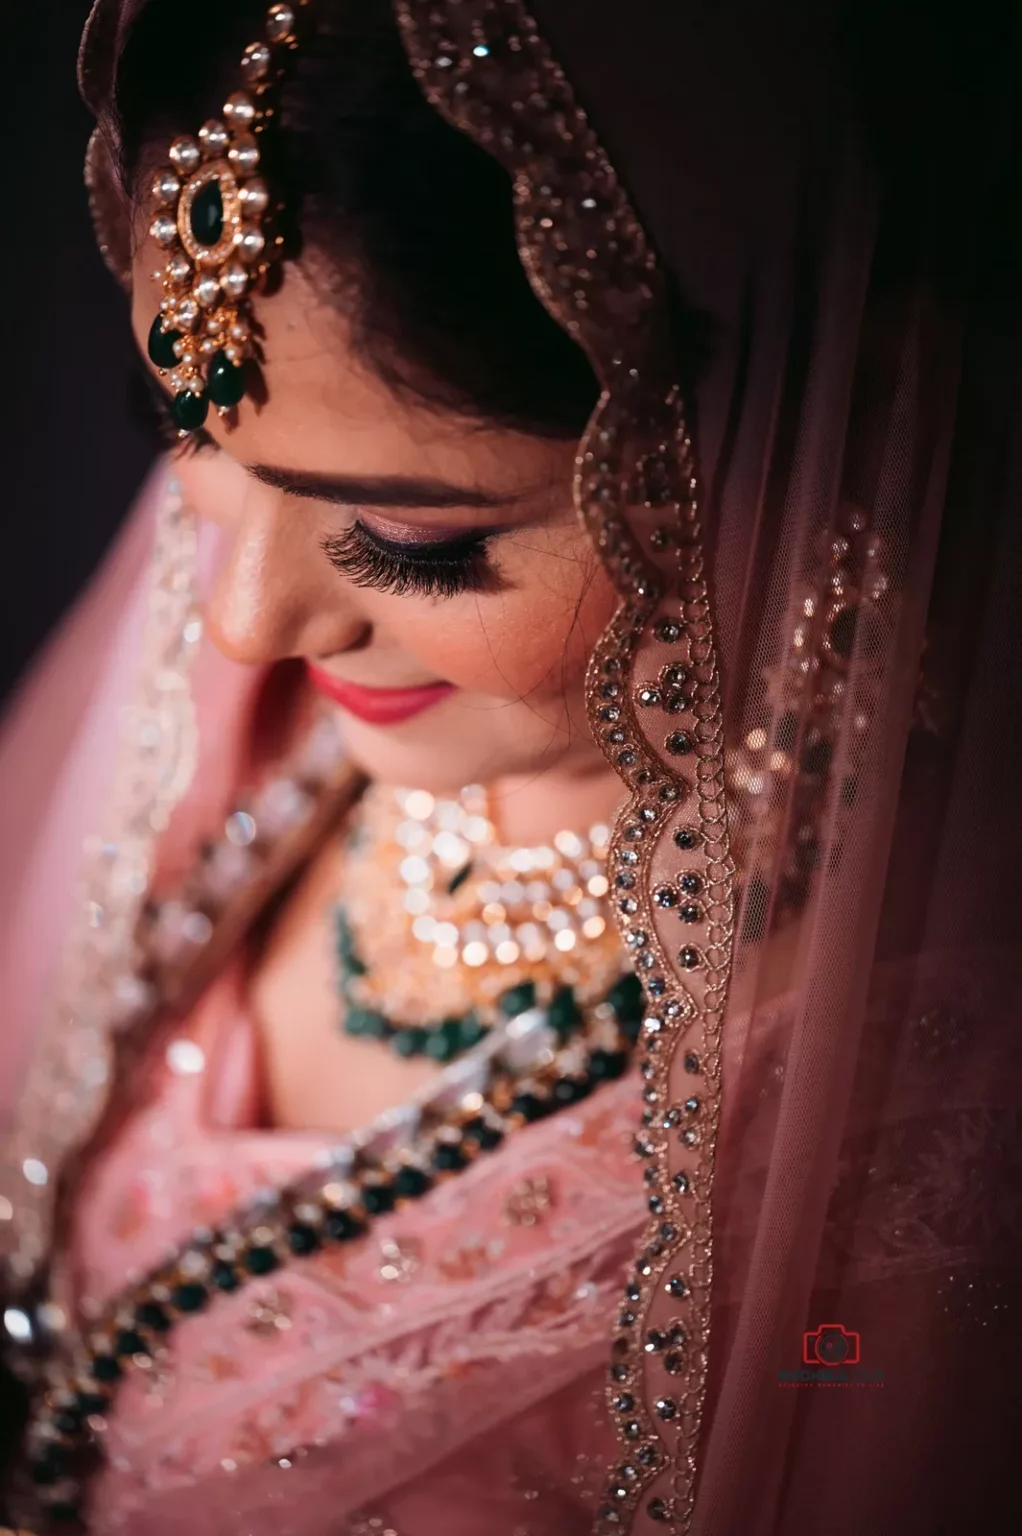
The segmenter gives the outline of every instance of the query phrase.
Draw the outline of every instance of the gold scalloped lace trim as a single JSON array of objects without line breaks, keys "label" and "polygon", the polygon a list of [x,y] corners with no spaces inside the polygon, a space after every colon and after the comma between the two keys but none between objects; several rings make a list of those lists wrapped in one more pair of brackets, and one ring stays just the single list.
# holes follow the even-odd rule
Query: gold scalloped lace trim
[{"label": "gold scalloped lace trim", "polygon": [[[649,1009],[641,1041],[646,1106],[636,1145],[645,1162],[651,1214],[614,1330],[608,1398],[624,1449],[597,1520],[600,1532],[690,1529],[709,1340],[711,1261],[710,1197],[720,1092],[720,1033],[731,963],[733,928],[732,864],[728,841],[720,694],[691,445],[669,345],[662,276],[625,191],[528,12],[515,0],[398,0],[398,16],[416,76],[433,106],[502,162],[512,176],[520,255],[531,283],[550,313],[587,352],[604,392],[580,445],[574,486],[576,503],[622,602],[592,657],[587,692],[592,729],[629,791],[615,828],[610,860],[622,936],[647,987]],[[670,877],[654,891],[653,865]],[[681,928],[679,902],[692,920]]]}]

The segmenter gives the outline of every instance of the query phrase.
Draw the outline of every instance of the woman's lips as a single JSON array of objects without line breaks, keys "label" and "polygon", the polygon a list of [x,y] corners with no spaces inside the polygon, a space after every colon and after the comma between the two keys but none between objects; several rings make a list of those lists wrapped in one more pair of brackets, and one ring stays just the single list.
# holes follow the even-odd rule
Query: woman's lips
[{"label": "woman's lips", "polygon": [[340,680],[328,672],[307,662],[307,672],[312,684],[336,703],[361,720],[374,725],[394,724],[409,719],[436,704],[454,691],[454,686],[447,683],[438,683],[419,687],[398,689],[382,689],[368,688]]}]

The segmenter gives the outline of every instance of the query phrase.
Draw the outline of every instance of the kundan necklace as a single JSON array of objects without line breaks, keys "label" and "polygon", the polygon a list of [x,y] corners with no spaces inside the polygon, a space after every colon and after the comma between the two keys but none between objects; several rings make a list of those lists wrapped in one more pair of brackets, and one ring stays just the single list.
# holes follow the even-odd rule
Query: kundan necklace
[{"label": "kundan necklace", "polygon": [[548,1029],[561,1045],[584,1029],[595,1009],[612,1016],[625,965],[608,909],[607,826],[595,825],[584,835],[560,831],[548,845],[509,848],[498,841],[485,789],[471,785],[453,799],[438,799],[423,790],[369,789],[349,837],[342,889],[335,911],[336,943],[346,1033],[379,1040],[405,1057],[424,1055],[446,1063],[477,1044],[496,1026],[517,1018],[519,1032]]},{"label": "kundan necklace", "polygon": [[[655,1050],[664,1019],[645,1015],[642,986],[622,953],[607,912],[606,827],[593,827],[586,838],[563,832],[548,847],[509,849],[498,844],[482,790],[466,790],[454,801],[437,801],[422,792],[371,788],[364,795],[351,827],[338,926],[346,1030],[379,1039],[407,1055],[422,1051],[445,1065],[416,1095],[342,1138],[322,1161],[291,1182],[226,1215],[216,1229],[196,1233],[66,1337],[50,1365],[25,1438],[29,1473],[50,1528],[78,1531],[82,1483],[122,1380],[164,1356],[176,1325],[285,1265],[363,1240],[377,1220],[420,1200],[533,1123],[571,1107],[628,1071],[640,1031]],[[247,831],[259,824],[246,810],[238,810]]]}]

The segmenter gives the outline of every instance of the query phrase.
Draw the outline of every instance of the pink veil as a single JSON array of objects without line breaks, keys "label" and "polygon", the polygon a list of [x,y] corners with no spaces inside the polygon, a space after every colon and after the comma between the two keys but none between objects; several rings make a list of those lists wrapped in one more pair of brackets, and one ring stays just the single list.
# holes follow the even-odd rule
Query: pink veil
[{"label": "pink veil", "polygon": [[[616,839],[624,927],[656,980],[646,1033],[655,1097],[637,1140],[652,1174],[634,1322],[608,1327],[612,1412],[623,1438],[597,1527],[719,1536],[883,1536],[1018,1528],[1022,1499],[1009,1473],[1017,1418],[1022,1182],[1017,746],[1021,709],[1017,627],[1022,498],[1022,239],[1017,17],[961,26],[858,6],[620,6],[541,0],[541,37],[515,0],[407,0],[398,7],[410,55],[430,99],[512,169],[523,260],[543,300],[591,353],[607,393],[579,453],[578,501],[622,593],[622,612],[593,660],[592,719],[630,790]],[[145,519],[128,538],[103,603],[128,614]],[[689,936],[653,893],[695,875],[699,913]],[[679,1329],[680,1369],[642,1341],[663,1327]],[[64,890],[64,865],[28,864],[34,889]],[[821,1344],[838,1340],[846,1363],[828,1364]]]},{"label": "pink veil", "polygon": [[[654,902],[623,926],[652,923],[684,1004],[680,1029],[654,997],[649,1008],[672,1036],[666,1138],[652,1135],[653,1219],[637,1265],[644,1295],[636,1324],[614,1337],[612,1377],[641,1387],[642,1407],[616,1411],[625,1463],[611,1479],[600,1529],[673,1527],[715,1536],[820,1530],[831,1536],[1013,1528],[1022,1507],[1005,1471],[1021,1391],[1000,1362],[1018,1354],[1021,1054],[1018,1041],[1020,904],[1011,896],[1021,828],[1008,768],[1017,727],[1014,610],[1019,593],[1022,425],[1017,270],[1022,137],[1012,77],[1022,42],[1017,22],[969,28],[856,6],[598,6],[543,0],[537,14],[573,88],[568,93],[514,6],[486,34],[488,64],[466,65],[475,7],[407,7],[412,52],[430,97],[513,168],[524,260],[545,300],[589,347],[620,416],[604,453],[613,465],[620,530],[598,522],[600,436],[583,442],[580,491],[611,564],[621,534],[637,542],[644,561],[616,575],[634,600],[674,545],[685,662],[695,679],[686,720],[699,744],[686,805],[641,863],[648,891],[678,878],[676,830],[697,801],[706,891],[700,977]],[[689,474],[684,428],[664,453],[662,330],[670,306],[572,113],[582,101],[672,279],[678,376],[691,387],[696,481]],[[671,774],[670,724],[649,700],[663,660],[661,607],[640,617],[641,638],[622,647],[626,729]],[[697,1131],[694,1159],[675,1146],[676,1118],[714,1094],[716,1023],[733,936],[729,1002],[722,1029],[721,1137]],[[680,1385],[641,1340],[677,1317],[690,1347]],[[692,504],[701,494],[723,697],[721,717]],[[576,186],[593,177],[603,232],[573,229]],[[635,1473],[634,1421],[660,1441],[662,1471]],[[848,1353],[847,1377],[819,1362],[820,1329]],[[691,1287],[683,1305],[663,1302],[676,1269]],[[642,805],[642,756],[622,765]],[[670,506],[681,506],[681,529],[649,525]],[[723,772],[730,850],[719,813]]]},{"label": "pink veil", "polygon": [[202,635],[196,618],[217,557],[219,533],[208,524],[198,531],[166,465],[156,465],[98,578],[55,633],[9,710],[0,733],[0,773],[7,791],[0,819],[5,879],[0,933],[5,977],[5,1025],[0,1043],[0,1106],[7,1139],[0,1171],[0,1214],[24,1204],[24,1221],[8,1222],[4,1255],[15,1277],[33,1274],[44,1246],[52,1182],[27,1188],[23,1163],[53,1137],[55,1169],[66,1147],[86,1140],[108,1094],[114,1040],[140,1002],[119,992],[121,974],[130,968],[134,928],[147,889],[183,877],[237,790],[244,730],[239,728],[263,675],[227,662]]}]

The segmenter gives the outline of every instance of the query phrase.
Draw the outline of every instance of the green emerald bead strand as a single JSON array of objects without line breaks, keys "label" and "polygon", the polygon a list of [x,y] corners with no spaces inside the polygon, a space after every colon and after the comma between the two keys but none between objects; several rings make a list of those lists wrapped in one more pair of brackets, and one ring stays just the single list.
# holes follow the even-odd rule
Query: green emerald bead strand
[{"label": "green emerald bead strand", "polygon": [[[492,1027],[474,1012],[416,1025],[394,1022],[378,1011],[360,1004],[354,983],[368,972],[357,952],[352,929],[343,906],[335,907],[335,947],[341,975],[340,991],[345,1007],[343,1030],[349,1037],[379,1040],[405,1059],[424,1057],[445,1065],[476,1046]],[[505,990],[496,1001],[496,1017],[511,1020],[540,1007],[562,1047],[585,1025],[585,1014],[571,985],[556,986],[548,1003],[540,1004],[536,983],[528,979]],[[632,1043],[637,1039],[644,1011],[642,984],[634,973],[627,973],[616,981],[604,997],[624,1038]]]},{"label": "green emerald bead strand", "polygon": [[389,1041],[392,1049],[401,1057],[408,1058],[420,1056],[425,1054],[430,1032],[424,1026],[410,1026],[393,1029]]},{"label": "green emerald bead strand", "polygon": [[463,1048],[461,1042],[461,1020],[457,1018],[450,1018],[445,1020],[430,1033],[425,1046],[425,1054],[431,1059],[444,1063],[453,1060]]},{"label": "green emerald bead strand", "polygon": [[485,1036],[487,1030],[474,1013],[443,1020],[439,1025],[408,1026],[396,1025],[377,1012],[352,1005],[347,1010],[344,1020],[344,1032],[351,1037],[374,1039],[386,1044],[403,1058],[427,1057],[440,1063],[448,1063],[474,1046]]},{"label": "green emerald bead strand", "polygon": [[389,1023],[384,1016],[372,1010],[363,1009],[352,1006],[347,1011],[344,1022],[345,1032],[350,1036],[384,1040],[388,1039],[392,1031]]},{"label": "green emerald bead strand", "polygon": [[470,1049],[481,1041],[487,1032],[486,1028],[474,1012],[470,1012],[458,1020],[459,1038],[458,1053]]},{"label": "green emerald bead strand", "polygon": [[191,231],[197,243],[204,246],[216,246],[221,239],[224,229],[224,208],[222,191],[218,180],[214,177],[198,191],[192,200],[189,217]]}]

